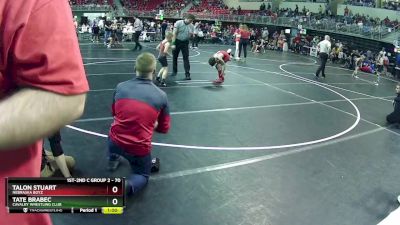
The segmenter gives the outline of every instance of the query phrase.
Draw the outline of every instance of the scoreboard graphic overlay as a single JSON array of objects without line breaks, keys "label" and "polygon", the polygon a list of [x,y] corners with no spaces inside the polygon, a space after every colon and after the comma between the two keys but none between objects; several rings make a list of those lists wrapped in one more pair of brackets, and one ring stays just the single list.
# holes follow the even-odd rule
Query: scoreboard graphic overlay
[{"label": "scoreboard graphic overlay", "polygon": [[6,178],[6,205],[9,213],[92,213],[115,214],[122,214],[125,207],[125,178]]}]

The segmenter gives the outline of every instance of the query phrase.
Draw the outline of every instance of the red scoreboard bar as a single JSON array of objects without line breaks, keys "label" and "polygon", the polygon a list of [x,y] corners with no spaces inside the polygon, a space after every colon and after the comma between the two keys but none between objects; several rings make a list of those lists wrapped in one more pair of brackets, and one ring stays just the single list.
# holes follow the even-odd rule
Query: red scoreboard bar
[{"label": "red scoreboard bar", "polygon": [[122,214],[125,206],[125,178],[6,178],[6,205],[9,213],[92,213],[115,214]]}]

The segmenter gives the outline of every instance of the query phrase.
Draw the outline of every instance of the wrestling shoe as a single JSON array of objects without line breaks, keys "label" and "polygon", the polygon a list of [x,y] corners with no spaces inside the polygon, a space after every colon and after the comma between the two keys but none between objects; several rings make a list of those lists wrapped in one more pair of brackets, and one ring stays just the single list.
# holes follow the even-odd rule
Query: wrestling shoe
[{"label": "wrestling shoe", "polygon": [[217,78],[219,79],[214,80],[213,83],[213,84],[218,85],[222,84],[224,82],[223,79]]},{"label": "wrestling shoe", "polygon": [[153,158],[151,162],[151,172],[154,173],[159,171],[160,167],[160,159],[158,158]]}]

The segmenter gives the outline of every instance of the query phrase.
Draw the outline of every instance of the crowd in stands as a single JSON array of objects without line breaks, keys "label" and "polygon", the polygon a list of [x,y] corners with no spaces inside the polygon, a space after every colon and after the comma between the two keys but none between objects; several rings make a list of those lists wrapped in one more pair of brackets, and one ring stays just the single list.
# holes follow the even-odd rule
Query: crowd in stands
[{"label": "crowd in stands", "polygon": [[[360,6],[367,7],[376,7],[376,3],[375,0],[345,0],[343,4],[350,5]],[[400,10],[400,3],[397,1],[385,1],[383,2],[382,3],[382,8],[392,10]]]},{"label": "crowd in stands", "polygon": [[[369,16],[370,15],[353,14],[351,10],[347,7],[344,10],[344,16],[334,16],[330,10],[330,9],[325,7],[325,9],[320,5],[319,13],[313,13],[304,7],[300,10],[297,4],[295,10],[288,8],[287,9],[281,8],[277,13],[277,17],[289,17],[294,24],[292,25],[300,24],[311,25],[317,28],[323,24],[336,24],[339,30],[342,28],[344,32],[346,27],[352,25],[357,28],[364,33],[379,32],[383,33],[388,31],[383,27],[393,28],[399,24],[399,20],[391,20],[387,17],[382,20],[378,18],[374,18]],[[274,13],[267,10],[266,15]]]},{"label": "crowd in stands", "polygon": [[259,10],[242,10],[240,5],[236,8],[231,7],[230,9],[228,6],[222,1],[224,0],[202,0],[200,1],[195,1],[194,0],[192,8],[187,12],[198,15],[244,15],[257,14]]},{"label": "crowd in stands", "polygon": [[109,6],[113,9],[115,10],[116,9],[116,5],[114,4],[114,0],[68,0],[70,5],[73,6],[83,6],[93,8],[98,7],[102,7]]},{"label": "crowd in stands", "polygon": [[121,0],[121,3],[123,7],[129,11],[144,11],[158,13],[160,9],[161,10],[164,10],[164,14],[169,15],[180,15],[180,10],[184,8],[189,2],[188,0]]},{"label": "crowd in stands", "polygon": [[400,21],[396,20],[390,20],[387,16],[386,18],[382,20],[378,18],[374,18],[369,16],[369,15],[364,16],[366,15],[354,14],[356,15],[349,14],[349,15],[342,17],[344,18],[338,17],[337,17],[339,21],[342,21],[348,24],[360,24],[368,26],[374,26],[383,25],[387,27],[393,27],[398,25]]},{"label": "crowd in stands", "polygon": [[200,0],[202,1],[197,1],[193,2],[193,6],[192,7],[189,11],[189,13],[193,13],[212,14],[229,14],[230,11],[229,10],[228,6],[226,6],[222,0]]},{"label": "crowd in stands", "polygon": [[123,7],[128,9],[131,10],[147,11],[151,11],[156,9],[157,5],[162,4],[163,2],[163,0],[122,0],[121,3]]},{"label": "crowd in stands", "polygon": [[164,13],[168,15],[172,15],[177,14],[175,15],[180,15],[180,11],[188,4],[188,1],[186,0],[176,0],[174,1],[164,2],[157,6],[156,10],[164,10]]},{"label": "crowd in stands", "polygon": [[69,0],[70,5],[81,5],[96,6],[113,5],[113,0]]},{"label": "crowd in stands", "polygon": [[371,7],[376,7],[375,0],[345,0],[344,3],[345,4],[358,6]]},{"label": "crowd in stands", "polygon": [[106,4],[105,0],[69,0],[70,4],[73,5],[102,5]]},{"label": "crowd in stands", "polygon": [[386,1],[382,3],[382,8],[383,8],[391,10],[395,10],[400,11],[400,2],[390,1]]}]

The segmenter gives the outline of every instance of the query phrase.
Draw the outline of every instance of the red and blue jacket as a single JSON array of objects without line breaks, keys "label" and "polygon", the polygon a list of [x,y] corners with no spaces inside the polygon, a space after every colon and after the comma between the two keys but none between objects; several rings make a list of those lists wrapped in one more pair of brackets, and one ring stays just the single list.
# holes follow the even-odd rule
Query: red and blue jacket
[{"label": "red and blue jacket", "polygon": [[[140,156],[148,155],[151,151],[151,143],[154,130],[161,133],[167,133],[170,127],[170,117],[167,96],[163,91],[153,84],[152,80],[137,78],[118,84],[114,96],[114,100],[112,106],[112,114],[114,118],[109,134],[109,138],[116,144],[130,154]],[[155,123],[159,123],[155,129]]]}]

